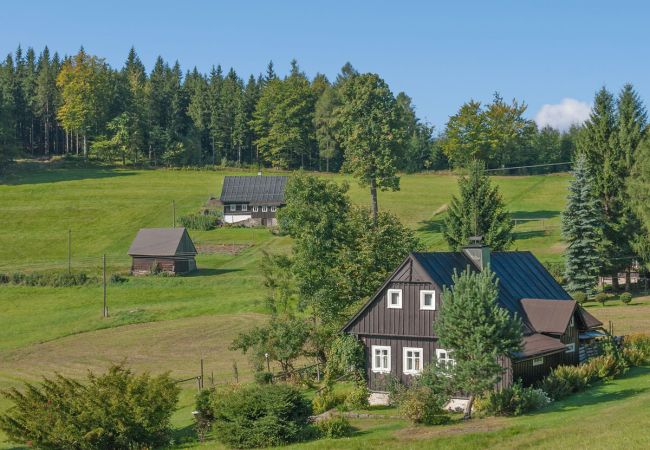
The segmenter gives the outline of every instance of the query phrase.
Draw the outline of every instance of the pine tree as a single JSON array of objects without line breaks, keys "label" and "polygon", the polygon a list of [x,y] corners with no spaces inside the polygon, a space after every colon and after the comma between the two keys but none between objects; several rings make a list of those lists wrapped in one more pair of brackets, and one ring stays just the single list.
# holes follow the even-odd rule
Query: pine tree
[{"label": "pine tree", "polygon": [[451,250],[458,250],[468,244],[470,236],[482,236],[484,242],[494,250],[500,251],[505,250],[511,245],[513,223],[509,214],[505,209],[501,195],[497,186],[492,186],[489,178],[485,171],[485,165],[481,160],[470,163],[468,176],[464,176],[458,179],[459,197],[454,196],[448,209],[443,234]]},{"label": "pine tree", "polygon": [[522,323],[518,317],[511,317],[508,311],[498,305],[498,282],[489,267],[479,272],[470,272],[469,269],[460,274],[455,273],[453,277],[453,287],[449,289],[445,287],[442,297],[443,305],[438,318],[434,324],[434,331],[442,347],[448,349],[456,363],[451,372],[455,388],[469,394],[469,401],[465,411],[466,418],[470,418],[474,397],[490,389],[500,380],[503,369],[497,361],[503,357],[509,357],[521,350],[522,340]]},{"label": "pine tree", "polygon": [[643,139],[647,123],[647,112],[638,94],[632,85],[628,83],[624,86],[619,95],[617,103],[618,111],[617,142],[624,156],[625,165],[628,173],[635,161],[635,152],[639,144]]},{"label": "pine tree", "polygon": [[634,234],[633,245],[634,250],[644,264],[647,272],[650,270],[650,208],[647,206],[650,205],[650,136],[646,136],[636,150],[637,154],[636,160],[632,168],[630,176],[627,181],[627,191],[630,198],[630,203],[640,222],[639,227]]},{"label": "pine tree", "polygon": [[12,160],[15,155],[17,146],[16,135],[16,131],[17,125],[16,120],[17,114],[14,94],[15,90],[15,75],[13,57],[9,54],[4,63],[0,65],[0,174],[4,171],[8,162]]},{"label": "pine tree", "polygon": [[595,193],[593,176],[589,170],[585,156],[580,154],[575,163],[573,173],[574,178],[570,184],[567,205],[562,215],[562,236],[567,243],[566,260],[566,277],[568,281],[568,289],[572,292],[583,292],[589,295],[592,291],[596,284],[600,266],[600,247],[602,227],[602,215]]}]

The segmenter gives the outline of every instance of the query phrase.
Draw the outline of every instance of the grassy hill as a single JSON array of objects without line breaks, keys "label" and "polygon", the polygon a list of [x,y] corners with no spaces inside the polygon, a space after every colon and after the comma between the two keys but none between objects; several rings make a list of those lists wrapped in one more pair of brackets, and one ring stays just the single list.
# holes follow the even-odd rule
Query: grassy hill
[{"label": "grassy hill", "polygon": [[[213,374],[217,383],[232,379],[234,363],[242,380],[251,376],[245,357],[227,349],[234,335],[264,320],[264,290],[259,268],[262,251],[280,252],[289,250],[290,238],[274,236],[269,230],[224,228],[206,232],[189,232],[197,245],[209,251],[196,257],[200,271],[192,276],[130,278],[126,283],[108,285],[109,319],[102,319],[102,288],[98,283],[70,288],[0,286],[0,389],[16,385],[21,381],[35,381],[56,371],[75,376],[125,360],[137,370],[170,371],[177,378],[197,376],[201,357],[205,360],[206,374]],[[54,165],[33,166],[21,165],[17,173],[0,183],[0,273],[67,269],[68,230],[72,229],[72,269],[99,275],[102,253],[107,255],[109,273],[126,271],[131,263],[125,253],[139,228],[172,225],[172,200],[178,216],[197,210],[211,195],[218,195],[224,175],[247,174],[240,171],[128,170],[103,167],[64,168]],[[515,248],[532,251],[543,260],[558,260],[564,248],[559,238],[559,213],[563,209],[568,174],[524,177],[493,177],[515,219],[545,219],[517,225]],[[380,193],[379,207],[394,212],[405,223],[414,228],[430,250],[446,248],[440,232],[443,209],[457,189],[454,176],[444,174],[403,175],[401,191]],[[180,409],[174,420],[178,427],[189,426],[194,389],[192,383],[185,384]],[[366,206],[370,195],[347,176],[327,175],[338,181],[350,181],[352,201]],[[648,304],[639,302],[635,318],[643,317]],[[616,308],[604,308],[613,320],[619,315]],[[641,319],[634,323],[646,327],[648,320]],[[0,398],[0,411],[7,406]]]}]

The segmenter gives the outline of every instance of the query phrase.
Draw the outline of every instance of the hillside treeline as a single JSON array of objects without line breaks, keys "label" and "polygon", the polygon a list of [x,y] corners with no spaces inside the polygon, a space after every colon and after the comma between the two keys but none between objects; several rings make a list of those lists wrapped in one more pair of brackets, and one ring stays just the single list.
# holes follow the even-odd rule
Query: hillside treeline
[{"label": "hillside treeline", "polygon": [[[89,54],[82,48],[76,55],[61,57],[45,48],[38,54],[30,47],[24,52],[20,47],[0,64],[0,161],[27,156],[76,155],[126,163],[177,166],[217,164],[226,165],[262,165],[286,169],[303,168],[310,170],[339,171],[346,155],[338,131],[337,112],[348,99],[341,95],[342,84],[359,74],[348,62],[333,81],[320,73],[310,78],[292,60],[289,75],[278,77],[271,62],[264,73],[242,77],[233,69],[226,71],[217,65],[207,74],[194,69],[184,72],[178,62],[171,64],[159,57],[149,72],[132,48],[121,68],[112,68],[100,57]],[[418,118],[410,97],[401,91],[394,98],[401,142],[397,169],[410,172],[441,169],[462,165],[469,159],[483,158],[489,167],[568,162],[575,146],[575,130],[563,134],[550,128],[539,130],[534,122],[524,117],[526,106],[514,100],[508,104],[496,93],[492,103],[485,105],[471,101],[462,106],[441,132]]]}]

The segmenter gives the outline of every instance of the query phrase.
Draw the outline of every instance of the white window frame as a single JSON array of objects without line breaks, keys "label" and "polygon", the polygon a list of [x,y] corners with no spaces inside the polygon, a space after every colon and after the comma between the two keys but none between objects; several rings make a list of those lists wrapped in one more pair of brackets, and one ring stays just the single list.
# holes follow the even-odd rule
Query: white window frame
[{"label": "white window frame", "polygon": [[[403,349],[403,373],[409,375],[417,375],[421,373],[423,368],[423,348],[405,347]],[[408,359],[407,352],[417,352],[420,354],[417,358],[414,356],[412,357],[415,368],[415,364],[416,358],[419,362],[419,369],[407,369],[408,365]]]},{"label": "white window frame", "polygon": [[246,204],[242,204],[242,211],[248,211],[248,205]]},{"label": "white window frame", "polygon": [[259,211],[259,207],[257,206],[253,206],[252,210],[253,212],[257,212]]},{"label": "white window frame", "polygon": [[272,211],[270,212],[276,212],[277,209],[276,206],[271,206],[270,210]]},{"label": "white window frame", "polygon": [[229,205],[230,209],[229,207],[230,212],[232,212],[236,211],[236,204],[231,204]]},{"label": "white window frame", "polygon": [[566,344],[565,347],[566,348],[565,353],[574,353],[575,351],[575,343],[568,343],[570,344]]},{"label": "white window frame", "polygon": [[449,368],[450,362],[452,367],[453,366],[455,365],[455,359],[451,358],[450,357],[450,353],[449,351],[445,349],[439,348],[440,349],[436,349],[436,363],[440,363],[441,359],[440,355],[443,351],[444,352],[446,357],[441,360],[446,362],[445,363],[444,368]]},{"label": "white window frame", "polygon": [[539,358],[534,358],[532,361],[532,365],[535,366],[539,366],[544,364],[544,357],[537,357]]},{"label": "white window frame", "polygon": [[[371,357],[372,361],[371,362],[372,372],[377,373],[391,373],[391,346],[371,345]],[[376,350],[382,351],[387,350],[386,360],[386,364],[385,368],[383,365],[377,366],[376,363],[376,356],[375,354]],[[380,358],[384,356],[380,355]]]},{"label": "white window frame", "polygon": [[[423,310],[436,310],[436,291],[434,290],[420,290],[420,309]],[[426,305],[425,302],[425,295],[427,294],[431,294],[432,296],[432,304],[430,305]]]},{"label": "white window frame", "polygon": [[[391,309],[401,309],[402,307],[402,289],[391,288],[393,289],[387,289],[387,307]],[[398,303],[396,304],[392,304],[392,294],[397,292],[398,296]]]},{"label": "white window frame", "polygon": [[262,206],[262,212],[266,212],[268,211],[268,207],[266,206]]}]

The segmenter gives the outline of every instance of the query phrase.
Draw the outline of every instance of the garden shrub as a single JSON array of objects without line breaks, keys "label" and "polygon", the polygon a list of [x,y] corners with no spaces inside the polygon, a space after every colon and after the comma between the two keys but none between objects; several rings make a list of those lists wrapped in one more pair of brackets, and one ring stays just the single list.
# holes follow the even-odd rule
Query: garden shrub
[{"label": "garden shrub", "polygon": [[499,390],[490,391],[477,399],[474,406],[477,410],[486,415],[503,416],[516,416],[542,408],[552,402],[546,392],[538,388],[528,387],[524,387],[519,381],[510,387]]},{"label": "garden shrub", "polygon": [[349,393],[345,399],[344,404],[348,409],[363,409],[369,406],[368,398],[370,393],[368,389],[366,384],[362,382],[357,384],[353,390]]},{"label": "garden shrub", "polygon": [[154,377],[147,374],[136,375],[122,366],[113,366],[103,375],[88,374],[85,384],[58,374],[55,378],[44,380],[41,385],[26,385],[25,390],[10,389],[4,392],[5,397],[14,404],[0,418],[0,429],[13,441],[30,447],[52,449],[123,450],[164,447],[170,443],[170,418],[176,407],[179,391],[175,381],[166,374]]},{"label": "garden shrub", "polygon": [[603,292],[599,292],[601,293],[596,294],[594,298],[594,300],[604,306],[604,305],[608,298],[608,295]]},{"label": "garden shrub", "polygon": [[255,384],[244,386],[234,386],[224,391],[216,391],[212,396],[212,404],[214,415],[213,427],[217,437],[222,443],[235,448],[246,448],[263,447],[283,445],[298,440],[306,431],[311,410],[309,402],[296,387],[284,384],[276,384],[260,385]]},{"label": "garden shrub", "polygon": [[415,424],[419,424],[432,425],[445,423],[449,421],[449,416],[443,408],[448,399],[443,400],[432,391],[429,387],[416,385],[407,389],[402,395],[398,407],[400,414]]},{"label": "garden shrub", "polygon": [[588,299],[586,293],[582,292],[576,292],[572,294],[572,297],[577,303],[582,304],[586,303]]},{"label": "garden shrub", "polygon": [[564,398],[573,393],[583,390],[588,384],[590,380],[586,379],[585,374],[585,370],[580,366],[561,365],[553,369],[548,376],[539,383],[539,387],[553,400],[559,400]]},{"label": "garden shrub", "polygon": [[340,415],[334,415],[326,419],[315,422],[315,426],[318,431],[320,436],[324,438],[332,438],[332,439],[350,436],[354,430],[347,418]]},{"label": "garden shrub", "polygon": [[184,227],[191,230],[208,231],[217,227],[220,223],[221,213],[210,211],[205,214],[199,213],[190,214],[179,218],[179,223]]},{"label": "garden shrub", "polygon": [[623,292],[619,297],[619,298],[623,304],[627,305],[628,304],[632,301],[632,294],[628,292]]},{"label": "garden shrub", "polygon": [[38,273],[40,272],[25,273],[15,272],[11,276],[5,275],[0,282],[11,283],[17,285],[36,287],[68,287],[85,285],[91,282],[96,282],[96,279],[89,278],[87,274],[82,272],[76,273],[58,272],[54,272]]},{"label": "garden shrub", "polygon": [[259,371],[254,374],[255,381],[256,383],[261,384],[269,384],[273,382],[273,373],[264,371]]},{"label": "garden shrub", "polygon": [[329,410],[337,407],[344,404],[346,400],[347,396],[345,393],[335,393],[330,387],[326,387],[317,394],[312,401],[313,410],[315,414],[320,414]]},{"label": "garden shrub", "polygon": [[111,284],[120,284],[124,283],[128,281],[128,278],[127,278],[122,275],[118,273],[115,273],[111,275],[109,280]]},{"label": "garden shrub", "polygon": [[351,371],[353,376],[360,381],[365,379],[365,356],[363,344],[354,336],[346,333],[336,337],[329,349],[327,356],[327,364],[325,368],[325,376],[326,380],[333,380]]},{"label": "garden shrub", "polygon": [[640,333],[636,333],[625,337],[623,341],[623,354],[627,361],[632,365],[638,366],[650,364],[650,335]]}]

